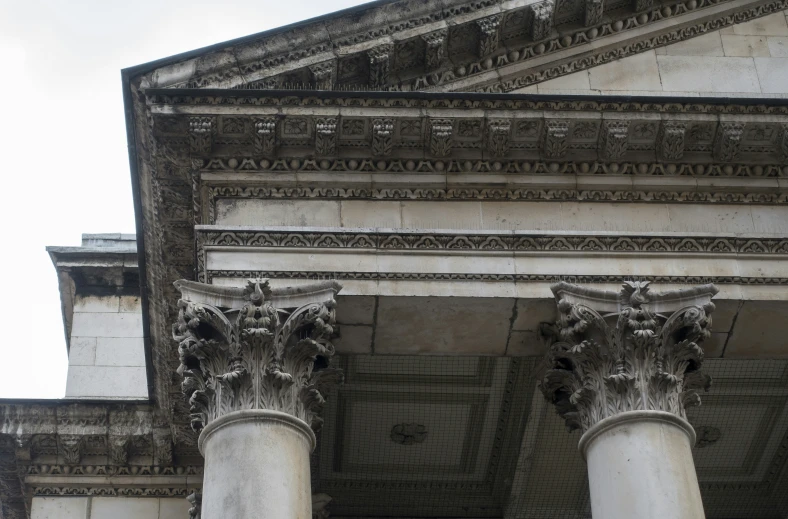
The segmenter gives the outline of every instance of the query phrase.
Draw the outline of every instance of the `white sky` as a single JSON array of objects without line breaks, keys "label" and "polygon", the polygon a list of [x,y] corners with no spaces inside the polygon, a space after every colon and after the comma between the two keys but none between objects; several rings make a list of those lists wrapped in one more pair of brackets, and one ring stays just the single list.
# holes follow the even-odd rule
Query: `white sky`
[{"label": "white sky", "polygon": [[0,259],[0,313],[3,331],[0,341],[0,398],[59,398],[64,396],[67,366],[66,350],[55,270],[45,250],[46,245],[79,245],[81,232],[135,232],[120,78],[120,69],[364,3],[358,0],[226,0],[213,2],[177,0],[0,0],[0,98],[4,106],[0,110],[0,173],[5,194],[0,205],[0,221],[6,222]]}]

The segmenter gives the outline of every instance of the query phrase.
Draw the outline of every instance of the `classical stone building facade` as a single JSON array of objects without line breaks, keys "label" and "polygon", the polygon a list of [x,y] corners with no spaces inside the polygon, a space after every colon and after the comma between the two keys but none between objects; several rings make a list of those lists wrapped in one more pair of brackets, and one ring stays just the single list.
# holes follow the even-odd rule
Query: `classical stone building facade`
[{"label": "classical stone building facade", "polygon": [[58,276],[70,358],[65,401],[0,403],[0,519],[391,518],[621,519],[640,518],[783,519],[788,517],[788,100],[788,29],[785,0],[550,0],[395,0],[368,5],[125,70],[124,89],[137,235],[84,235],[82,246],[49,248]]}]

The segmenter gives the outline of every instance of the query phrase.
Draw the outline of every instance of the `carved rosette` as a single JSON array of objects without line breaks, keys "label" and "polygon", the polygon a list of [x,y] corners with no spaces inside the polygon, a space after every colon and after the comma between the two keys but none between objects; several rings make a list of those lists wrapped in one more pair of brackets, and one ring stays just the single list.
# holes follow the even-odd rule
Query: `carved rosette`
[{"label": "carved rosette", "polygon": [[182,299],[178,302],[178,320],[173,326],[173,336],[177,344],[181,364],[178,371],[184,378],[182,388],[190,406],[192,428],[198,432],[213,420],[233,411],[252,409],[274,410],[284,412],[302,420],[317,430],[323,422],[319,416],[324,401],[323,392],[330,384],[339,382],[343,378],[340,370],[327,367],[335,349],[329,340],[334,333],[335,317],[335,302],[333,298],[293,308],[275,308],[271,301],[272,293],[267,280],[249,281],[243,293],[244,304],[239,309],[224,311],[208,304]]},{"label": "carved rosette", "polygon": [[[545,397],[554,404],[569,428],[584,432],[601,420],[630,411],[665,411],[686,420],[685,407],[700,405],[699,389],[708,389],[711,379],[700,371],[703,359],[702,342],[710,336],[711,316],[714,306],[710,299],[718,290],[711,284],[663,294],[651,294],[648,282],[625,282],[616,302],[615,294],[562,283],[553,287],[557,302],[559,317],[556,327],[551,330],[554,341],[548,353],[549,368],[540,386]],[[597,304],[605,309],[593,308]]]}]

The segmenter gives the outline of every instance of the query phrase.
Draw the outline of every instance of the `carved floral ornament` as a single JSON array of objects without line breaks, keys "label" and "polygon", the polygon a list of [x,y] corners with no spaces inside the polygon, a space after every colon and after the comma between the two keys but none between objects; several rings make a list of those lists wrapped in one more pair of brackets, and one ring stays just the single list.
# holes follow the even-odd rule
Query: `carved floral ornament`
[{"label": "carved floral ornament", "polygon": [[[328,366],[335,349],[330,341],[334,333],[336,303],[333,296],[340,288],[338,284],[331,282],[295,289],[283,289],[275,293],[267,280],[253,280],[243,289],[219,287],[184,281],[175,282],[183,297],[178,302],[178,318],[172,329],[181,364],[178,371],[184,378],[182,388],[190,407],[192,429],[199,431],[212,420],[233,411],[247,409],[263,409],[287,412],[317,429],[323,424],[319,416],[323,404],[326,387],[341,380],[342,371]],[[275,306],[277,296],[284,305]]]},{"label": "carved floral ornament", "polygon": [[559,319],[554,328],[542,330],[554,340],[548,354],[549,368],[541,383],[541,389],[546,398],[554,404],[570,430],[579,429],[584,432],[601,420],[629,411],[648,410],[668,412],[686,420],[686,407],[700,405],[699,389],[708,390],[712,379],[700,371],[703,358],[702,342],[710,336],[711,314],[715,307],[710,298],[718,291],[712,284],[662,294],[651,292],[648,281],[626,281],[617,298],[614,293],[561,283],[552,288],[557,300]]}]

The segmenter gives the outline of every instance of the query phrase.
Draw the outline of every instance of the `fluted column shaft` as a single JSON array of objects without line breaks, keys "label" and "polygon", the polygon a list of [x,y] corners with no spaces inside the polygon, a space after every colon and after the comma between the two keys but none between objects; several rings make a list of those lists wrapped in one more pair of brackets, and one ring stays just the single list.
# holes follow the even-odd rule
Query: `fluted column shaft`
[{"label": "fluted column shaft", "polygon": [[649,292],[649,282],[627,282],[619,294],[562,283],[553,287],[560,317],[556,326],[545,330],[554,340],[548,356],[549,368],[542,383],[542,390],[548,400],[554,403],[570,429],[580,429],[583,433],[578,446],[587,461],[593,518],[610,519],[701,519],[705,517],[691,451],[696,434],[686,418],[686,407],[700,404],[698,389],[708,389],[711,379],[700,372],[703,356],[700,345],[710,334],[712,304],[710,299],[718,291],[713,285],[707,285],[662,294]]},{"label": "fluted column shaft", "polygon": [[[309,456],[315,446],[315,429],[319,428],[324,386],[341,378],[340,371],[327,367],[334,350],[329,340],[333,334],[335,294],[339,287],[334,284],[316,286],[310,296],[310,286],[278,294],[271,290],[266,280],[251,281],[245,290],[221,288],[179,281],[183,297],[179,302],[179,320],[173,327],[173,335],[178,344],[181,363],[179,371],[184,377],[183,390],[189,401],[193,429],[200,432],[198,446],[205,459],[200,519],[312,519],[312,504]],[[205,300],[221,302],[221,307],[208,304]]]}]

